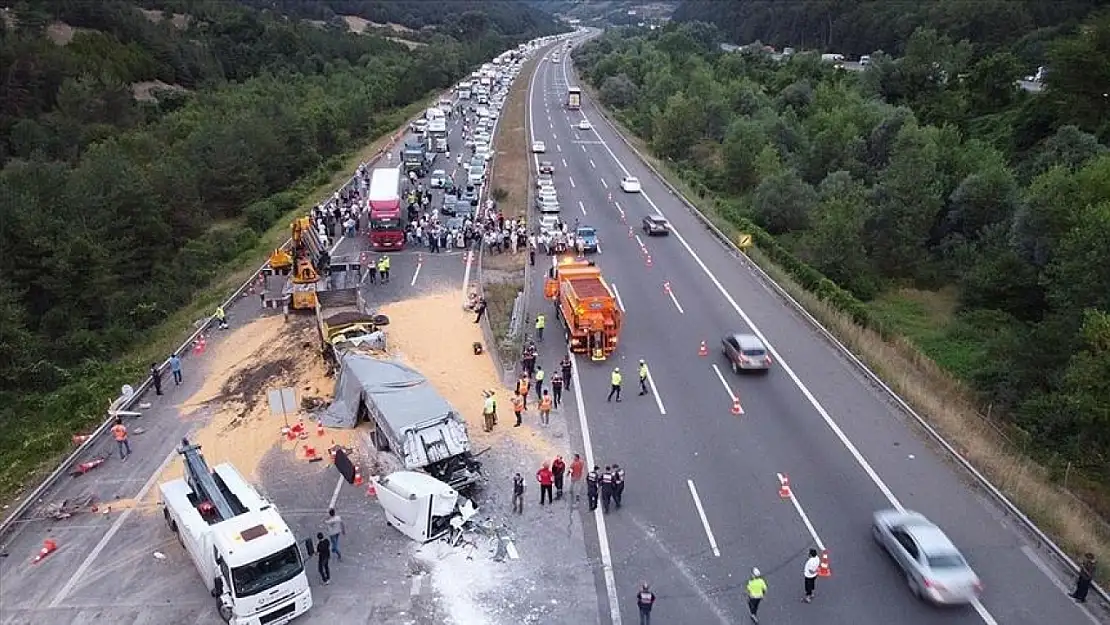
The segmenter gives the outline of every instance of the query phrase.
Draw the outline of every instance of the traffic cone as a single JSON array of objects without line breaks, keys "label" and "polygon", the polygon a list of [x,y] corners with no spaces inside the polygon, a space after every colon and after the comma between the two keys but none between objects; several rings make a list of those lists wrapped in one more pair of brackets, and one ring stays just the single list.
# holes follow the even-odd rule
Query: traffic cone
[{"label": "traffic cone", "polygon": [[359,486],[363,484],[363,479],[361,475],[361,471],[359,467],[355,466],[354,485]]},{"label": "traffic cone", "polygon": [[366,493],[368,497],[376,497],[376,491],[375,480],[371,479],[367,487]]},{"label": "traffic cone", "polygon": [[706,341],[702,341],[699,348],[698,352],[699,356],[704,357],[708,356],[708,349]]},{"label": "traffic cone", "polygon": [[305,458],[309,460],[316,458],[317,454],[316,449],[312,446],[307,446],[307,444],[304,448]]},{"label": "traffic cone", "polygon": [[316,432],[317,430],[317,436],[322,437],[325,435],[325,429],[322,423],[318,422],[317,425]]},{"label": "traffic cone", "polygon": [[628,230],[628,238],[633,238],[634,236],[634,231],[632,227],[629,227]]},{"label": "traffic cone", "polygon": [[299,434],[303,432],[305,428],[304,423],[302,418],[292,427],[293,433]]},{"label": "traffic cone", "polygon": [[668,282],[664,282],[663,285],[664,291],[667,295],[671,294],[671,290],[670,283]]},{"label": "traffic cone", "polygon": [[296,435],[292,428],[286,426],[281,429],[281,435],[285,437],[289,441],[295,441]]},{"label": "traffic cone", "polygon": [[829,560],[828,550],[822,550],[820,557],[820,560],[818,572],[818,577],[831,577],[831,570]]},{"label": "traffic cone", "polygon": [[195,355],[203,354],[206,348],[206,340],[202,334],[194,343],[194,348],[193,350]]},{"label": "traffic cone", "polygon": [[732,406],[731,411],[733,415],[740,415],[745,414],[740,403],[739,399],[734,399]]},{"label": "traffic cone", "polygon": [[652,259],[650,255],[646,256],[646,265],[647,267],[651,267],[652,265]]},{"label": "traffic cone", "polygon": [[789,482],[788,476],[784,474],[778,474],[778,478],[780,482],[779,495],[781,499],[792,499],[792,493]]},{"label": "traffic cone", "polygon": [[418,253],[418,257],[417,261],[418,265],[423,263],[423,258],[422,253]]},{"label": "traffic cone", "polygon": [[57,542],[53,539],[45,539],[38,555],[33,559],[33,563],[37,563],[39,562],[57,550]]},{"label": "traffic cone", "polygon": [[72,440],[74,446],[80,446],[92,437],[89,435],[73,435]]}]

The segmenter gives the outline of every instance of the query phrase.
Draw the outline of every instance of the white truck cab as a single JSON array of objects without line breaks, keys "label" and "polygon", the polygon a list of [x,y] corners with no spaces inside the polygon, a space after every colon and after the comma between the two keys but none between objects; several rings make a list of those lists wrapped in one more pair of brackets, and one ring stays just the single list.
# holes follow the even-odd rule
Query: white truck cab
[{"label": "white truck cab", "polygon": [[185,463],[185,477],[160,484],[160,491],[165,521],[193,561],[204,583],[216,601],[216,608],[222,620],[230,625],[281,625],[308,611],[313,605],[302,554],[296,539],[274,505],[261,496],[232,465],[224,463],[209,471],[198,446],[184,440],[179,450]]}]

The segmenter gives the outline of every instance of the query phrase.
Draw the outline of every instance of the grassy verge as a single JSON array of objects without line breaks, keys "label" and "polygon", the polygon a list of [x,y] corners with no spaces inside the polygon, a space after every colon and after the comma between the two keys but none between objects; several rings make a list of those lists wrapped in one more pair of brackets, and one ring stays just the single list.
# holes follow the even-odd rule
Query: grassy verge
[{"label": "grassy verge", "polygon": [[[284,215],[250,247],[222,266],[222,278],[196,294],[191,304],[177,311],[145,334],[143,341],[118,359],[59,389],[40,411],[55,418],[20,421],[18,436],[0,439],[5,443],[0,449],[0,502],[9,502],[25,488],[48,474],[71,449],[70,436],[94,427],[103,421],[105,408],[123,383],[141,380],[150,362],[161,362],[232,292],[248,279],[271,252],[288,238],[290,221],[327,197],[350,177],[357,165],[370,159],[391,140],[392,134],[408,119],[427,107],[430,98],[384,116],[376,126],[386,132],[372,143],[346,156],[333,158],[318,170],[304,177],[286,193],[299,200],[297,208]],[[226,228],[229,224],[218,224],[213,228]]]},{"label": "grassy verge", "polygon": [[[937,348],[954,350],[950,356],[954,364],[967,357],[966,347],[954,346],[941,325],[946,307],[903,292],[864,311],[849,307],[849,313],[836,306],[837,297],[820,297],[802,286],[791,274],[771,259],[766,252],[756,247],[748,255],[921,415],[936,430],[1059,545],[1074,556],[1092,551],[1102,562],[1110,561],[1110,529],[1084,500],[1058,482],[1064,477],[1032,460],[1021,437],[1005,431],[980,414],[967,389],[956,378],[923,353],[910,337],[892,330],[905,329],[919,341],[933,341]],[[734,240],[740,231],[735,224],[721,216],[712,198],[694,190],[666,164],[651,156],[644,143],[609,114],[609,117],[649,163],[719,228]],[[880,333],[860,323],[862,316],[884,330]],[[1103,570],[1099,576],[1103,583],[1110,579],[1110,572]]]},{"label": "grassy verge", "polygon": [[[523,64],[517,79],[510,89],[498,123],[497,133],[493,140],[495,155],[490,182],[493,196],[507,219],[527,220],[531,173],[527,127],[527,114],[529,86],[536,65],[542,54],[538,53]],[[516,362],[520,351],[520,338],[509,336],[514,300],[525,284],[526,249],[515,254],[505,253],[496,255],[482,254],[482,273],[483,291],[488,302],[487,315],[501,362],[510,366]]]}]

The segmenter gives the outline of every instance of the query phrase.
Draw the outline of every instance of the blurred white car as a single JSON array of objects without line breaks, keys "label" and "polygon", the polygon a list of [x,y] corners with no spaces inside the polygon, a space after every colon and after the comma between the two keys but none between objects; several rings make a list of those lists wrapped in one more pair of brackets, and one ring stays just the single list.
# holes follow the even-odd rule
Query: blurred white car
[{"label": "blurred white car", "polygon": [[978,577],[956,547],[938,527],[917,512],[898,510],[882,510],[874,513],[872,531],[874,538],[900,568],[911,591],[920,598],[933,604],[950,605],[959,605],[975,602],[982,591],[982,585]]},{"label": "blurred white car", "polygon": [[535,141],[532,145],[532,153],[546,153],[546,144],[542,141]]},{"label": "blurred white car", "polygon": [[577,127],[580,130],[590,130],[592,127],[588,119],[584,118],[578,122]]},{"label": "blurred white car", "polygon": [[621,179],[620,186],[624,192],[633,193],[641,192],[641,184],[637,177],[627,176]]},{"label": "blurred white car", "polygon": [[429,180],[429,186],[432,188],[441,188],[445,186],[448,179],[446,171],[438,168],[437,170],[433,171]]}]

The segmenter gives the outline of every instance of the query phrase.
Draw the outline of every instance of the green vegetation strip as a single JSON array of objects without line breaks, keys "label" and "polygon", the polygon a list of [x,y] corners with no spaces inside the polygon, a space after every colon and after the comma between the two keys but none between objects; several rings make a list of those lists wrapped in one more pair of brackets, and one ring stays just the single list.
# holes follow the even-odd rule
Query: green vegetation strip
[{"label": "green vegetation strip", "polygon": [[[575,53],[576,64],[618,123],[628,129],[653,164],[729,237],[750,234],[755,245],[749,255],[857,354],[999,488],[1073,556],[1088,551],[1110,559],[1110,532],[1103,518],[1110,509],[1107,484],[1110,479],[1110,397],[1103,372],[1110,370],[1110,277],[1091,268],[1110,266],[1110,251],[1101,235],[1110,229],[1105,199],[1110,193],[1110,156],[1094,134],[1099,129],[1068,108],[1056,109],[1053,100],[1018,92],[1013,69],[991,55],[972,63],[954,43],[929,31],[916,32],[904,59],[876,58],[873,67],[862,73],[840,71],[807,54],[780,63],[764,54],[722,54],[704,25],[680,25],[649,34],[611,32]],[[944,85],[945,96],[895,87],[907,75],[927,74],[943,56],[954,74],[969,66],[969,80]],[[1023,119],[1006,143],[982,132],[992,115],[1030,115],[1058,118],[1060,129]],[[1085,95],[1063,80],[1056,98],[1077,104]],[[1089,47],[1097,37],[1060,40],[1053,50]],[[1067,77],[1085,57],[1056,54]],[[974,399],[985,396],[995,401],[990,419],[978,414]],[[1100,18],[1088,26],[1110,34],[1110,18]],[[1021,132],[1026,151],[1006,151]],[[970,109],[942,108],[959,100]]]}]

